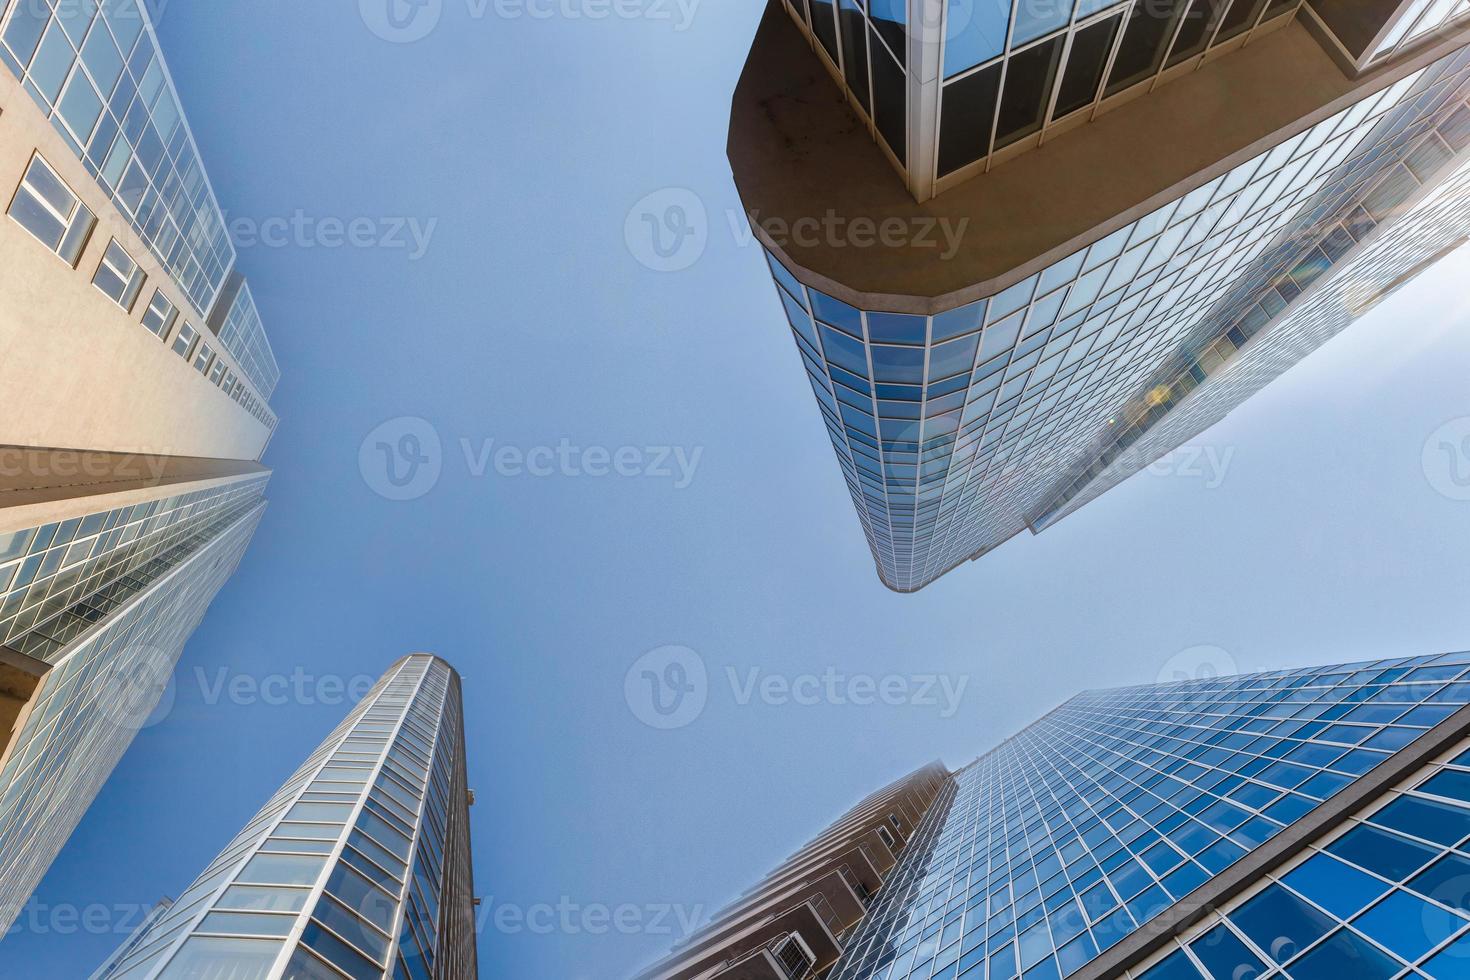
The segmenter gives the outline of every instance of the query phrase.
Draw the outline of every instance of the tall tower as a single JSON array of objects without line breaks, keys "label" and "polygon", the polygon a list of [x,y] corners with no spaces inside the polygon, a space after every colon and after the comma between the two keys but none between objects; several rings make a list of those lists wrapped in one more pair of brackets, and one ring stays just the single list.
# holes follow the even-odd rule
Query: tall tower
[{"label": "tall tower", "polygon": [[[1444,253],[1444,244],[1395,245],[1404,219],[1470,160],[1470,8],[1462,4],[1263,0],[1069,0],[1060,4],[921,0],[771,0],[734,98],[728,147],[735,178],[884,584],[912,592],[1025,530],[1039,531],[1111,483],[1144,448],[1113,468],[1118,452],[1202,398],[1219,414],[1252,393],[1251,385],[1217,386],[1215,376],[1286,330],[1298,361],[1335,331],[1295,329],[1335,294],[1365,299],[1352,277],[1364,252],[1395,253],[1400,273]],[[1441,194],[1438,218],[1447,242],[1470,233],[1464,208]],[[1180,444],[1159,435],[1187,428],[1174,423],[1151,436],[1159,455]],[[1337,329],[1373,303],[1353,301]]]},{"label": "tall tower", "polygon": [[952,776],[941,766],[933,763],[865,798],[671,953],[638,975],[637,980],[753,980],[799,978],[824,974],[837,958],[897,865],[933,804],[952,790]]},{"label": "tall tower", "polygon": [[1100,691],[1079,695],[946,779],[862,917],[837,934],[840,952],[744,967],[748,959],[713,962],[690,974],[649,974],[717,980],[1060,980],[1240,980],[1253,977],[1463,978],[1470,949],[1470,823],[1470,652]]},{"label": "tall tower", "polygon": [[157,701],[186,641],[237,565],[262,515],[268,471],[259,462],[278,421],[267,404],[280,375],[251,290],[236,266],[235,250],[144,6],[133,0],[76,3],[47,0],[0,0],[0,383],[0,930],[8,927]]},{"label": "tall tower", "polygon": [[474,910],[461,686],[458,674],[440,658],[422,654],[403,657],[164,914],[128,943],[131,951],[112,965],[107,980],[303,980],[319,978],[470,980],[477,976]]}]

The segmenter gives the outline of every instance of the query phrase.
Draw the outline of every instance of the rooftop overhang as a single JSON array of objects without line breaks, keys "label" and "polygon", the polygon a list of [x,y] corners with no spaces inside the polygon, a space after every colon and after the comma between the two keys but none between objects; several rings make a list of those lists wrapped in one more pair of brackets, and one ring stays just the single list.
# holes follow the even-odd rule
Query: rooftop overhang
[{"label": "rooftop overhang", "polygon": [[777,1],[770,0],[733,99],[728,150],[734,178],[756,237],[806,283],[862,309],[925,314],[943,311],[995,294],[1470,42],[1470,27],[1359,77],[1351,77],[1298,20],[1061,136],[921,204],[916,202]]}]

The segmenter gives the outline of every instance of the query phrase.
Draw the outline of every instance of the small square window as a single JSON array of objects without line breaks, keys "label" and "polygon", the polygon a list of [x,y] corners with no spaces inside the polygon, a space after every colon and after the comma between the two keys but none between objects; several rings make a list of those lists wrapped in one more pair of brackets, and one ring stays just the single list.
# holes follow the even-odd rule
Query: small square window
[{"label": "small square window", "polygon": [[138,264],[114,239],[109,244],[94,276],[93,283],[96,287],[126,311],[131,311],[146,277]]},{"label": "small square window", "polygon": [[35,154],[11,202],[8,213],[18,223],[71,266],[75,267],[96,222],[95,215],[79,199],[40,155]]}]

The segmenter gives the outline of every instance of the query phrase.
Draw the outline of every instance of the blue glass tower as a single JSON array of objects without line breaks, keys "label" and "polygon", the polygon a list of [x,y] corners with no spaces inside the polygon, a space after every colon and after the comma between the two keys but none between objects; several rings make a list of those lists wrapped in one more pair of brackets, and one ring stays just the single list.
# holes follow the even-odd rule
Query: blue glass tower
[{"label": "blue glass tower", "polygon": [[1145,980],[1350,980],[1470,977],[1470,791],[1470,654],[1453,654],[1093,692],[1077,696],[960,771],[930,810],[861,926],[851,934],[829,976],[837,980],[1044,980],[1127,977]]}]

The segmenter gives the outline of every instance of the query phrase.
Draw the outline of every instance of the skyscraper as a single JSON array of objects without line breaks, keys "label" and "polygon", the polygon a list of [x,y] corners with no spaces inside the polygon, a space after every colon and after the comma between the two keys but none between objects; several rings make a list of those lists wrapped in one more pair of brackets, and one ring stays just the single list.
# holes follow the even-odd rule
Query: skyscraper
[{"label": "skyscraper", "polygon": [[947,779],[862,919],[812,962],[784,971],[736,972],[730,967],[689,974],[701,978],[799,980],[1057,980],[1062,977],[1209,980],[1426,977],[1435,980],[1464,977],[1470,967],[1470,857],[1457,848],[1470,838],[1470,654],[1452,654],[1100,691],[1077,696]]},{"label": "skyscraper", "polygon": [[477,974],[473,891],[461,687],[458,674],[444,661],[428,655],[411,655],[400,660],[146,933],[128,940],[129,952],[113,964],[107,980],[306,980],[400,978],[472,980]]},{"label": "skyscraper", "polygon": [[[1261,386],[1215,383],[1230,361],[1261,358],[1277,332],[1290,332],[1296,360],[1336,331],[1299,327],[1322,318],[1323,292],[1357,292],[1354,270],[1384,262],[1412,268],[1444,249],[1394,245],[1403,221],[1470,157],[1470,9],[1463,5],[1300,3],[1289,0],[1126,0],[1122,3],[984,4],[772,0],[734,97],[729,151],[737,185],[770,270],[883,583],[911,592],[1026,529],[1039,531],[1126,474],[1134,457],[1171,450],[1184,426],[1159,422],[1207,397],[1217,416]],[[1439,195],[1433,220],[1450,242],[1470,231],[1454,196]],[[1118,453],[1151,429],[1151,440],[1114,466]]]},{"label": "skyscraper", "polygon": [[0,930],[8,927],[157,702],[187,639],[238,564],[261,517],[268,472],[259,462],[277,423],[267,404],[280,376],[250,288],[239,271],[224,219],[144,7],[134,0],[77,3],[48,0],[0,0],[0,209],[0,536]]},{"label": "skyscraper", "polygon": [[830,965],[841,951],[843,941],[866,915],[871,902],[894,869],[929,810],[953,782],[949,772],[934,763],[870,795],[777,868],[672,953],[640,974],[637,980],[672,980],[805,977],[808,969]]}]

